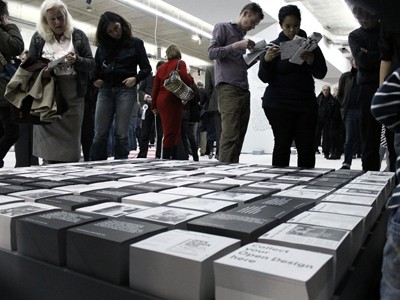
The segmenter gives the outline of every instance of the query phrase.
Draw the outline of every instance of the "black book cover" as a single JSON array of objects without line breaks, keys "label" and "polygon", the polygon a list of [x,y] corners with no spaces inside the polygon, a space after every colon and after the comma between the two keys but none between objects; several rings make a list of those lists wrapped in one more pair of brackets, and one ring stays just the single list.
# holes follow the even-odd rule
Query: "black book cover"
[{"label": "black book cover", "polygon": [[204,182],[202,183],[198,183],[187,186],[187,187],[196,188],[208,189],[218,191],[224,191],[229,189],[233,187],[232,185],[222,184],[212,183],[208,182]]},{"label": "black book cover", "polygon": [[88,224],[72,228],[67,231],[66,246],[67,252],[67,257],[66,264],[69,269],[119,285],[127,285],[129,278],[129,248],[131,244],[167,230],[167,227],[136,220],[109,219],[102,221]]},{"label": "black book cover", "polygon": [[259,205],[263,205],[279,207],[289,212],[289,214],[284,218],[291,218],[300,213],[306,211],[310,209],[316,205],[316,201],[313,199],[300,198],[290,197],[277,197],[271,196],[271,197],[254,202],[254,204]]},{"label": "black book cover", "polygon": [[30,185],[28,184],[37,181],[37,179],[35,178],[30,178],[18,176],[15,176],[15,177],[4,179],[1,180],[2,184],[3,183],[14,185]]},{"label": "black book cover", "polygon": [[121,199],[124,197],[137,194],[143,193],[145,191],[132,189],[128,188],[122,187],[120,188],[109,188],[97,190],[81,193],[81,195],[86,196],[98,198],[105,198],[111,201],[121,202]]},{"label": "black book cover", "polygon": [[68,186],[69,185],[73,185],[74,183],[70,181],[61,181],[43,180],[37,180],[37,181],[26,184],[28,186],[36,188],[48,188],[50,189],[58,187]]},{"label": "black book cover", "polygon": [[263,201],[265,200],[259,200],[249,204],[244,204],[243,206],[226,211],[227,213],[244,215],[245,216],[262,219],[271,219],[269,218],[276,219],[280,223],[285,222],[295,215],[295,209],[287,206],[276,206],[266,205]]},{"label": "black book cover", "polygon": [[31,190],[35,189],[32,187],[19,185],[15,185],[13,184],[11,185],[6,185],[0,186],[0,194],[3,195],[9,194],[11,193],[23,191]]},{"label": "black book cover", "polygon": [[279,189],[272,189],[259,187],[241,186],[239,187],[234,188],[227,190],[231,192],[249,193],[262,194],[264,198],[280,191]]},{"label": "black book cover", "polygon": [[101,182],[109,181],[109,180],[105,178],[98,175],[94,176],[88,176],[76,178],[71,179],[69,180],[73,182],[73,184],[89,184]]},{"label": "black book cover", "polygon": [[166,185],[154,183],[143,183],[145,184],[141,184],[126,186],[123,188],[130,189],[135,191],[152,192],[157,192],[168,189],[177,187],[174,185]]},{"label": "black book cover", "polygon": [[326,180],[321,180],[317,179],[307,183],[307,185],[314,186],[328,187],[335,188],[339,188],[343,186],[348,182],[346,180],[346,183],[341,182],[337,182]]},{"label": "black book cover", "polygon": [[90,222],[98,221],[106,217],[75,212],[59,211],[45,213],[38,214],[23,218],[17,219],[16,226],[18,252],[23,255],[45,262],[60,266],[65,265],[66,257],[66,229]]},{"label": "black book cover", "polygon": [[200,232],[212,234],[239,239],[241,240],[242,245],[257,241],[258,237],[274,227],[279,223],[276,219],[268,218],[260,218],[225,212],[217,212],[194,220],[187,223],[187,229]]},{"label": "black book cover", "polygon": [[59,196],[42,199],[37,200],[36,202],[55,206],[68,211],[72,211],[82,207],[98,204],[104,202],[111,201],[103,197],[102,198],[98,197],[94,197],[78,195],[66,195],[64,196]]}]

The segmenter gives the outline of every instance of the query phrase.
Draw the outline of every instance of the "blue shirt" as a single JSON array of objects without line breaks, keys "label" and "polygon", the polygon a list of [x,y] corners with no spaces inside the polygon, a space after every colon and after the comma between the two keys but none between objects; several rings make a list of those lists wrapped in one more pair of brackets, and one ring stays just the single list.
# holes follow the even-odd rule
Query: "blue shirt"
[{"label": "blue shirt", "polygon": [[249,89],[247,74],[248,67],[242,56],[246,53],[246,49],[233,49],[232,44],[238,41],[243,40],[246,33],[240,29],[237,23],[229,22],[223,22],[215,25],[208,50],[208,56],[210,60],[215,60],[215,85],[217,86],[221,83],[226,83],[231,84],[243,89]]}]

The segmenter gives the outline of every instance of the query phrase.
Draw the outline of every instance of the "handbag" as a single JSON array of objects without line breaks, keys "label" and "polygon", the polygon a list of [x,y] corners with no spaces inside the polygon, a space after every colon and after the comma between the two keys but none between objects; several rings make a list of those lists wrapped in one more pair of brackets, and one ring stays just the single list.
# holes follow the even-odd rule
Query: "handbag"
[{"label": "handbag", "polygon": [[168,78],[164,80],[164,84],[163,84],[165,88],[166,89],[171,92],[176,96],[181,99],[183,104],[185,104],[189,101],[194,97],[194,93],[192,89],[182,81],[182,80],[179,73],[179,68],[180,60],[179,60],[176,67],[173,71],[171,71]]}]

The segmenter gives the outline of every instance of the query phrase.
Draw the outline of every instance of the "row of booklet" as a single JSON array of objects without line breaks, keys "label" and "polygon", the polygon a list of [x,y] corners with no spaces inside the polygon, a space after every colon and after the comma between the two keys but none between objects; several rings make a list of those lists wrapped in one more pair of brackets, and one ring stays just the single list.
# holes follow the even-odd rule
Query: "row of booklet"
[{"label": "row of booklet", "polygon": [[352,264],[369,232],[379,216],[394,185],[394,173],[349,171],[322,169],[275,168],[257,165],[175,162],[158,160],[146,161],[126,161],[85,163],[4,171],[0,174],[0,247],[32,258],[120,285],[124,285],[154,296],[171,299],[269,299],[330,299],[334,291]]}]

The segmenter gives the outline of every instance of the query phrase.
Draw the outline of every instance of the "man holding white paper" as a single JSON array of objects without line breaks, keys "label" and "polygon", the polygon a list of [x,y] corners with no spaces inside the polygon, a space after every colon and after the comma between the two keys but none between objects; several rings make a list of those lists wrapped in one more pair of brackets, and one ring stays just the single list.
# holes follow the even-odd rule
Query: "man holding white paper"
[{"label": "man holding white paper", "polygon": [[220,142],[219,157],[220,162],[229,163],[238,163],[250,116],[250,94],[247,73],[248,66],[243,57],[247,49],[253,49],[255,45],[254,41],[245,38],[247,31],[254,29],[264,17],[261,7],[255,3],[249,3],[242,8],[240,15],[236,21],[219,23],[215,25],[208,50],[208,55],[210,60],[215,60],[215,84],[218,89],[218,99],[221,116],[221,125],[222,129]]}]

